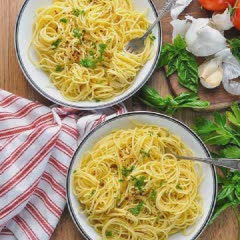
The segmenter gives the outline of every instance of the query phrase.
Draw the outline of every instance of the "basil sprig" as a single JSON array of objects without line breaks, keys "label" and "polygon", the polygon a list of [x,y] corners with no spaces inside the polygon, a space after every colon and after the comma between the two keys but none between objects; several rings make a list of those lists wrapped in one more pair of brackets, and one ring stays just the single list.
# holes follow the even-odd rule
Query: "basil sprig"
[{"label": "basil sprig", "polygon": [[181,85],[190,90],[196,93],[198,90],[199,81],[198,80],[198,65],[196,59],[193,54],[192,54],[186,50],[187,46],[186,41],[180,36],[182,35],[178,35],[174,40],[172,44],[165,44],[162,49],[161,54],[160,60],[159,61],[158,66],[161,67],[167,66],[167,73],[166,71],[167,76],[169,76],[176,72],[177,72],[178,76],[178,80]]},{"label": "basil sprig", "polygon": [[141,91],[138,97],[144,103],[149,106],[164,112],[170,115],[173,115],[178,109],[183,108],[189,108],[202,109],[206,108],[211,104],[207,101],[204,101],[200,100],[198,96],[194,93],[188,92],[182,93],[178,96],[176,97],[168,96],[165,98],[161,97],[158,92],[154,89],[150,87],[146,86],[144,86]]}]

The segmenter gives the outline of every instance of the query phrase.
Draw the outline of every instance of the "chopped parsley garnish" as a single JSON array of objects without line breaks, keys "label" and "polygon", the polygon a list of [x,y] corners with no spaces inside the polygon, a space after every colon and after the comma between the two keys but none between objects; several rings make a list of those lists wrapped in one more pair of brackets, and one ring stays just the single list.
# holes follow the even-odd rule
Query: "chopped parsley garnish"
[{"label": "chopped parsley garnish", "polygon": [[125,178],[126,177],[134,170],[134,166],[130,167],[129,169],[125,167],[124,166],[122,170],[122,174]]},{"label": "chopped parsley garnish", "polygon": [[89,53],[92,57],[94,55],[94,51],[93,50],[89,50]]},{"label": "chopped parsley garnish", "polygon": [[144,203],[142,200],[136,207],[132,208],[129,209],[129,213],[130,212],[135,216],[139,215],[141,211],[144,204]]},{"label": "chopped parsley garnish", "polygon": [[142,191],[143,187],[146,185],[145,181],[146,177],[145,176],[141,176],[139,178],[135,177],[132,177],[132,181],[134,182],[134,186],[140,191]]},{"label": "chopped parsley garnish", "polygon": [[61,42],[63,40],[59,39],[52,43],[52,46],[54,46],[54,48],[57,48]]},{"label": "chopped parsley garnish", "polygon": [[62,18],[61,20],[60,18],[60,22],[65,23],[67,23],[67,19],[66,18]]},{"label": "chopped parsley garnish", "polygon": [[55,71],[58,72],[60,72],[64,69],[62,67],[58,65],[58,67],[57,65]]},{"label": "chopped parsley garnish", "polygon": [[98,99],[93,99],[97,102],[100,102],[100,100]]},{"label": "chopped parsley garnish", "polygon": [[79,29],[76,28],[73,30],[74,36],[75,37],[80,39],[82,37],[82,33],[79,32]]},{"label": "chopped parsley garnish", "polygon": [[73,10],[73,14],[78,17],[80,14],[83,15],[85,15],[85,11],[84,10],[74,9]]},{"label": "chopped parsley garnish", "polygon": [[102,43],[100,44],[99,45],[99,53],[102,55],[104,52],[107,46],[107,45]]},{"label": "chopped parsley garnish", "polygon": [[107,237],[111,237],[113,235],[111,231],[107,231],[106,234]]},{"label": "chopped parsley garnish", "polygon": [[177,189],[182,190],[182,187],[178,184],[176,187]]},{"label": "chopped parsley garnish", "polygon": [[153,191],[150,193],[150,199],[153,200],[156,198],[157,192],[155,190],[151,190]]},{"label": "chopped parsley garnish", "polygon": [[74,170],[73,173],[76,173],[77,171],[78,170]]},{"label": "chopped parsley garnish", "polygon": [[150,156],[149,152],[143,151],[145,150],[140,150],[140,154],[145,158],[146,157],[150,157]]},{"label": "chopped parsley garnish", "polygon": [[119,179],[119,182],[124,182],[126,180],[123,179]]},{"label": "chopped parsley garnish", "polygon": [[80,61],[79,63],[81,63],[79,64],[87,68],[92,68],[96,67],[96,60],[91,59],[87,57],[85,58],[81,60]]},{"label": "chopped parsley garnish", "polygon": [[151,35],[150,33],[149,38],[153,43],[155,41],[156,37],[152,34]]}]

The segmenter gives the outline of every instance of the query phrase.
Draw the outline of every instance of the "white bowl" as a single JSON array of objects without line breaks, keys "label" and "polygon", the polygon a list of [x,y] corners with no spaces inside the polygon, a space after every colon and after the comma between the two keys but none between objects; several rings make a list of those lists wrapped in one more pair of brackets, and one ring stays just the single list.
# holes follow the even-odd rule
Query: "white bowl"
[{"label": "white bowl", "polygon": [[[187,146],[191,148],[195,155],[201,157],[209,157],[210,155],[208,150],[199,137],[189,128],[178,120],[165,115],[149,112],[135,112],[131,113],[128,113],[111,119],[103,123],[97,127],[90,133],[87,136],[81,143],[76,152],[70,165],[67,178],[67,200],[70,213],[76,225],[85,238],[89,240],[93,240],[100,239],[98,234],[89,224],[85,215],[80,210],[80,205],[73,193],[72,175],[83,155],[87,151],[91,150],[96,142],[103,137],[109,134],[114,130],[132,128],[136,126],[132,125],[134,121],[143,124],[156,125],[167,128],[174,134],[178,135],[184,142]],[[204,177],[199,190],[200,194],[203,199],[203,209],[204,211],[203,215],[193,227],[193,232],[189,235],[185,236],[180,233],[175,234],[169,237],[169,240],[192,240],[197,239],[207,225],[213,212],[215,204],[217,192],[217,185],[216,172],[214,167],[210,165],[202,163]]]},{"label": "white bowl", "polygon": [[[124,101],[134,94],[145,84],[152,74],[157,64],[160,53],[162,43],[160,22],[154,29],[153,33],[156,37],[153,48],[154,53],[152,59],[147,62],[137,75],[132,85],[122,94],[108,101],[99,102],[91,101],[85,101],[73,102],[66,100],[56,88],[51,85],[48,75],[43,71],[35,67],[29,59],[28,54],[28,50],[32,35],[33,24],[36,17],[35,13],[38,8],[50,5],[53,0],[26,0],[21,9],[17,19],[15,33],[15,45],[17,57],[22,70],[30,84],[41,94],[48,99],[58,104],[73,108],[89,110],[92,109],[98,109],[108,107]],[[137,10],[142,12],[148,10],[147,18],[151,22],[155,21],[157,14],[157,12],[152,0],[132,0],[136,9]],[[36,55],[33,49],[31,49],[31,53],[36,60]]]}]

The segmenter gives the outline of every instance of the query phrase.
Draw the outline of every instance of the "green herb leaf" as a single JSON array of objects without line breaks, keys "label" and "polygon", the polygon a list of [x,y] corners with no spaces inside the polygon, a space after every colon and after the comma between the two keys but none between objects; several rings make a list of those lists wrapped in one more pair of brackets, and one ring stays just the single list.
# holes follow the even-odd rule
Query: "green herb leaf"
[{"label": "green herb leaf", "polygon": [[80,33],[79,29],[75,28],[73,31],[74,35],[74,37],[81,39],[82,35],[82,33]]},{"label": "green herb leaf", "polygon": [[112,231],[107,231],[106,233],[106,237],[112,237],[113,236]]},{"label": "green herb leaf", "polygon": [[142,200],[136,207],[132,208],[129,209],[129,213],[130,212],[135,216],[139,215],[141,211],[144,204],[144,203]]},{"label": "green herb leaf", "polygon": [[176,189],[182,190],[182,188],[179,183],[176,187]]},{"label": "green herb leaf", "polygon": [[58,72],[64,71],[63,70],[63,68],[62,67],[58,65],[58,67],[57,65],[55,71]]},{"label": "green herb leaf", "polygon": [[228,146],[226,147],[220,151],[221,156],[222,156],[226,158],[240,159],[240,147],[236,146]]},{"label": "green herb leaf", "polygon": [[232,52],[232,53],[240,62],[240,37],[239,39],[235,39],[229,40],[230,48]]},{"label": "green herb leaf", "polygon": [[168,114],[173,115],[178,109],[183,108],[191,108],[202,109],[206,108],[210,105],[209,102],[205,101],[201,101],[197,95],[193,93],[181,93],[178,97],[174,98],[172,96],[168,96],[165,98],[161,97],[158,92],[154,89],[147,86],[144,86],[141,91],[139,95],[139,99],[144,103],[149,106],[155,108]]},{"label": "green herb leaf", "polygon": [[154,42],[156,38],[152,33],[151,35],[150,33],[149,38],[151,41],[152,42]]},{"label": "green herb leaf", "polygon": [[150,153],[143,150],[140,150],[140,154],[144,157],[142,158],[150,157]]},{"label": "green herb leaf", "polygon": [[144,186],[147,184],[145,183],[146,177],[144,176],[140,176],[139,178],[136,177],[132,177],[132,181],[134,182],[134,186],[140,191],[142,191]]},{"label": "green herb leaf", "polygon": [[54,42],[52,44],[53,47],[56,48],[58,47],[62,40],[60,39],[59,39]]},{"label": "green herb leaf", "polygon": [[169,76],[173,74],[173,73],[177,71],[179,79],[179,83],[186,88],[196,93],[198,90],[198,65],[195,56],[186,50],[187,45],[185,40],[180,36],[182,35],[178,35],[174,40],[173,44],[165,44],[162,49],[161,53],[161,57],[158,64],[159,67],[167,66],[167,76]]},{"label": "green herb leaf", "polygon": [[80,61],[79,63],[81,63],[79,64],[87,68],[95,68],[96,66],[96,61],[91,59],[87,57],[85,58],[81,60]]},{"label": "green herb leaf", "polygon": [[122,170],[122,174],[125,178],[126,177],[134,170],[134,166],[131,166],[129,169],[125,167],[124,166]]},{"label": "green herb leaf", "polygon": [[224,186],[220,192],[219,192],[217,197],[217,201],[219,201],[228,197],[234,190],[234,186],[232,185],[226,185],[228,186]]},{"label": "green herb leaf", "polygon": [[65,23],[67,23],[67,19],[66,18],[62,18],[61,20],[60,18],[60,22]]},{"label": "green herb leaf", "polygon": [[154,190],[152,190],[150,194],[150,198],[151,200],[155,200],[156,198],[157,192]]},{"label": "green herb leaf", "polygon": [[85,15],[85,11],[84,10],[74,9],[73,10],[73,14],[78,17],[80,14],[83,15]]},{"label": "green herb leaf", "polygon": [[236,103],[234,103],[231,108],[232,112],[228,111],[227,113],[226,111],[227,118],[231,123],[238,127],[240,127],[240,108],[238,104]]},{"label": "green herb leaf", "polygon": [[215,207],[215,209],[209,224],[212,224],[222,212],[224,212],[227,208],[238,205],[238,202],[226,202],[228,203],[224,203],[223,205]]}]

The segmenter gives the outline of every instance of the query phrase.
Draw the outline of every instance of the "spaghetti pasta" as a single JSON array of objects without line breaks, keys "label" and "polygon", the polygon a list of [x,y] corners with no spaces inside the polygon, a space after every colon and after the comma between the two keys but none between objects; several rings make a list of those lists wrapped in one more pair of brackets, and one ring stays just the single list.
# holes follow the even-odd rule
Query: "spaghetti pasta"
[{"label": "spaghetti pasta", "polygon": [[[129,88],[133,82],[138,72],[151,57],[151,46],[155,36],[151,36],[145,41],[146,45],[144,51],[140,54],[132,54],[123,50],[126,43],[133,38],[142,36],[150,24],[143,13],[135,11],[131,0],[53,0],[53,3],[49,6],[38,9],[30,49],[33,45],[39,61],[34,64],[45,71],[49,74],[50,80],[66,99],[72,101],[105,101],[121,94]],[[31,55],[29,50],[29,57],[32,59]]]},{"label": "spaghetti pasta", "polygon": [[198,218],[202,215],[202,202],[198,191],[201,180],[201,171],[197,171],[199,165],[187,160],[177,160],[173,154],[178,154],[184,156],[191,156],[192,152],[179,138],[171,133],[166,129],[155,126],[140,125],[132,129],[119,130],[108,135],[100,140],[94,145],[93,149],[84,155],[81,160],[73,175],[73,185],[74,193],[80,203],[82,209],[87,216],[90,223],[101,236],[105,239],[140,240],[145,239],[149,240],[168,239],[169,236],[180,231],[185,234],[189,234],[187,228],[195,223]]}]

